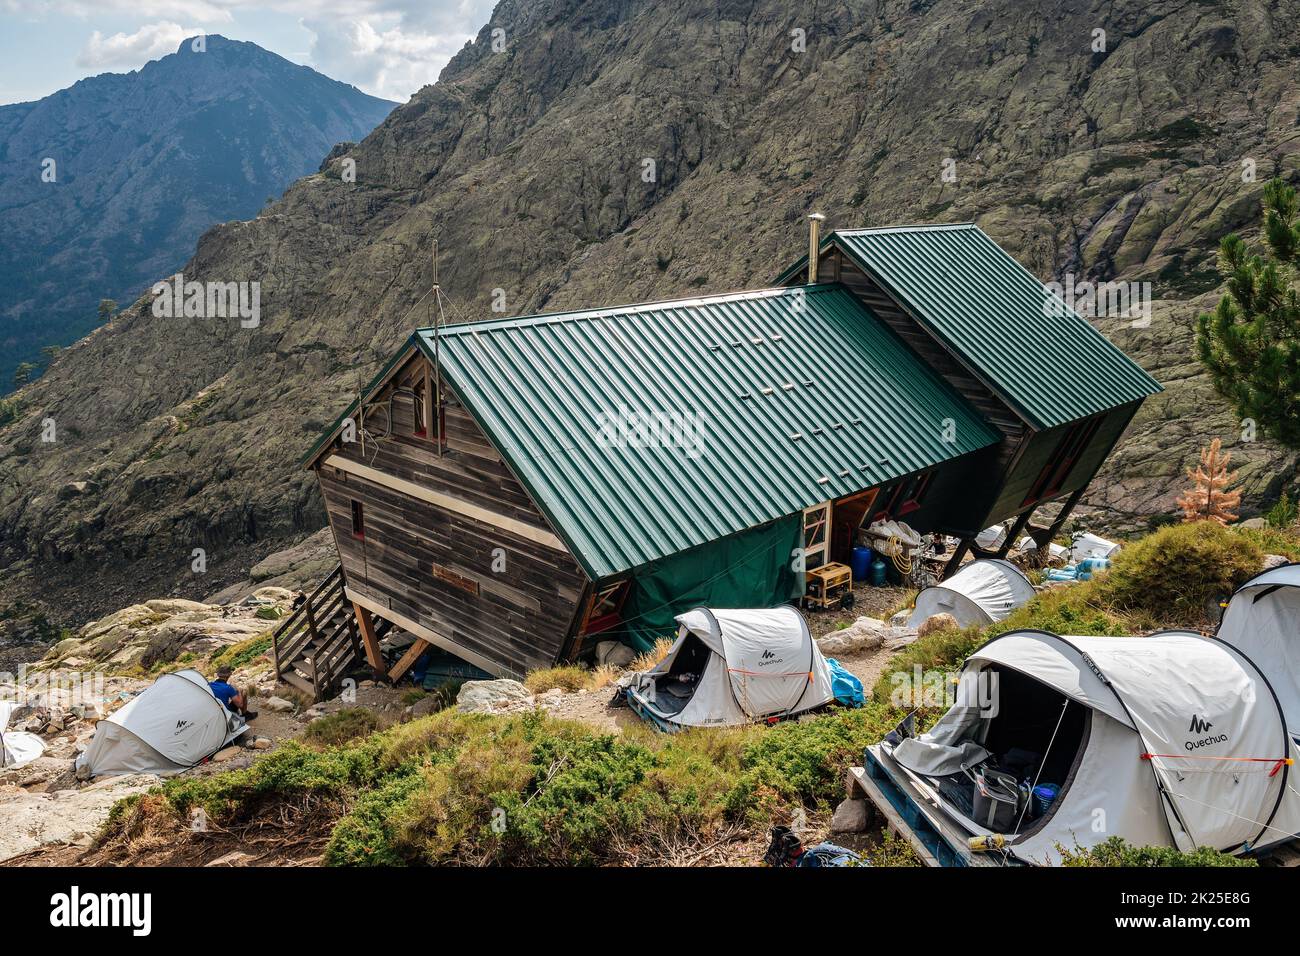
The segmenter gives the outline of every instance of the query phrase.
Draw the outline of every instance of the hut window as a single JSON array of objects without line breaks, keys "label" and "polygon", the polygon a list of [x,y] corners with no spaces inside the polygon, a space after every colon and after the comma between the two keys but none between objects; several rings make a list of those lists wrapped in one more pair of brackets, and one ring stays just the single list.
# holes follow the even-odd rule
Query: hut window
[{"label": "hut window", "polygon": [[352,533],[355,538],[362,539],[365,537],[363,504],[360,502],[352,499],[351,506]]},{"label": "hut window", "polygon": [[830,526],[831,502],[826,502],[805,510],[804,515],[804,567],[808,570],[820,567],[827,563]]},{"label": "hut window", "polygon": [[425,404],[423,383],[415,386],[413,390],[413,434],[418,437],[427,437],[428,432],[425,420]]},{"label": "hut window", "polygon": [[580,633],[594,633],[612,628],[620,621],[621,609],[630,589],[630,581],[624,580],[601,588],[593,595],[585,620]]},{"label": "hut window", "polygon": [[1098,431],[1102,420],[1100,416],[1092,419],[1074,423],[1062,437],[1046,466],[1035,481],[1023,503],[1025,505],[1053,497],[1061,491],[1082,454],[1090,446]]},{"label": "hut window", "polygon": [[915,476],[901,486],[898,495],[899,502],[896,513],[900,516],[919,510],[922,506],[933,477],[934,472],[930,471]]}]

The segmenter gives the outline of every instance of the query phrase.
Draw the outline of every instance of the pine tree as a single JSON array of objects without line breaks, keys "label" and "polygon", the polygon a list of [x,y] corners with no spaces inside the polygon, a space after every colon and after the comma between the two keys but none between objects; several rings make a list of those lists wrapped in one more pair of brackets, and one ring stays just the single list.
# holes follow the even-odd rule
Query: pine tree
[{"label": "pine tree", "polygon": [[1295,267],[1300,264],[1300,225],[1297,221],[1297,192],[1278,178],[1265,186],[1263,204],[1265,212],[1264,235],[1271,256],[1264,258],[1250,253],[1244,241],[1236,234],[1226,235],[1219,247],[1219,269],[1227,281],[1228,294],[1223,296],[1213,314],[1202,314],[1198,320],[1197,349],[1199,359],[1209,371],[1216,389],[1233,404],[1236,413],[1288,447],[1300,447],[1300,300],[1295,287]]},{"label": "pine tree", "polygon": [[1188,468],[1187,474],[1194,484],[1176,503],[1184,510],[1184,521],[1212,520],[1224,525],[1237,519],[1238,515],[1231,511],[1239,506],[1242,494],[1240,490],[1226,490],[1240,477],[1238,472],[1228,473],[1228,464],[1232,455],[1221,452],[1221,441],[1216,437],[1200,454],[1200,464],[1196,469]]}]

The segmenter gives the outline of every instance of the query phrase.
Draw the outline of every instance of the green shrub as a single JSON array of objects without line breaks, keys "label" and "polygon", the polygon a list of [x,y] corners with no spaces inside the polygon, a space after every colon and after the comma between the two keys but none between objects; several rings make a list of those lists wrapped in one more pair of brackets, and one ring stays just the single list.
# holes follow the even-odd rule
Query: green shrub
[{"label": "green shrub", "polygon": [[1293,528],[1300,514],[1300,508],[1289,498],[1288,494],[1284,491],[1277,502],[1267,511],[1265,516],[1269,527],[1273,529],[1285,530]]},{"label": "green shrub", "polygon": [[1146,628],[1128,616],[1115,613],[1107,609],[1099,592],[1101,577],[1092,580],[1053,588],[1041,593],[986,630],[989,638],[1014,630],[1037,629],[1065,635],[1120,635],[1143,629],[1151,629],[1158,625],[1148,621]]},{"label": "green shrub", "polygon": [[309,724],[303,736],[303,741],[318,747],[337,746],[373,733],[385,726],[383,722],[375,712],[367,708],[359,707],[343,709],[315,720]]},{"label": "green shrub", "polygon": [[1188,853],[1167,847],[1135,847],[1116,836],[1090,848],[1076,847],[1067,849],[1058,845],[1057,849],[1062,855],[1062,865],[1070,867],[1249,867],[1258,865],[1254,860],[1233,856],[1209,847],[1200,847]]},{"label": "green shrub", "polygon": [[1142,615],[1158,620],[1161,626],[1194,625],[1206,620],[1207,609],[1261,569],[1263,554],[1257,544],[1247,536],[1213,522],[1205,521],[1169,526],[1125,546],[1112,563],[1112,567],[1097,578],[1096,593],[1102,604],[1112,610]]},{"label": "green shrub", "polygon": [[919,667],[921,675],[937,670],[956,672],[966,658],[985,642],[985,634],[978,626],[964,629],[950,628],[930,633],[909,645],[891,659],[888,669],[880,676],[871,692],[871,699],[880,704],[888,704],[898,684],[895,675],[914,675]]},{"label": "green shrub", "polygon": [[271,649],[272,636],[269,631],[224,648],[209,660],[208,671],[214,673],[217,668],[224,665],[236,669],[243,667],[264,655]]}]

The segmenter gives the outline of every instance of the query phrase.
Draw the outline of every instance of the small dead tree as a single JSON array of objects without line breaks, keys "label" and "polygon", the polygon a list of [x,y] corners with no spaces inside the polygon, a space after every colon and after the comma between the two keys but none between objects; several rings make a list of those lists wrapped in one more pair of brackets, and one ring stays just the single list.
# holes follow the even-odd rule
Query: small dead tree
[{"label": "small dead tree", "polygon": [[1212,520],[1225,525],[1238,519],[1238,515],[1234,511],[1240,504],[1242,492],[1228,489],[1239,478],[1239,472],[1228,472],[1228,465],[1231,455],[1222,451],[1220,439],[1214,438],[1208,447],[1202,449],[1200,453],[1200,465],[1194,469],[1188,467],[1187,474],[1194,484],[1177,502],[1184,512],[1184,521]]}]

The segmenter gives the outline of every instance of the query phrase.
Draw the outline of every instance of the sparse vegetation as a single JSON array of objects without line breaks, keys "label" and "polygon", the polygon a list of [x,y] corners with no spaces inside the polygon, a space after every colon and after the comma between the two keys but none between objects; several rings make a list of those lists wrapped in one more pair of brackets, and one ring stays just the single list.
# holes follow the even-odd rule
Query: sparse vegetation
[{"label": "sparse vegetation", "polygon": [[1252,867],[1258,865],[1255,860],[1232,856],[1210,847],[1201,847],[1188,853],[1167,847],[1136,847],[1117,837],[1113,837],[1091,848],[1076,847],[1072,849],[1057,847],[1062,856],[1062,865],[1069,867]]},{"label": "sparse vegetation", "polygon": [[371,734],[383,728],[383,723],[373,710],[362,707],[353,707],[343,709],[315,720],[308,726],[303,736],[304,741],[315,746],[337,746]]}]

